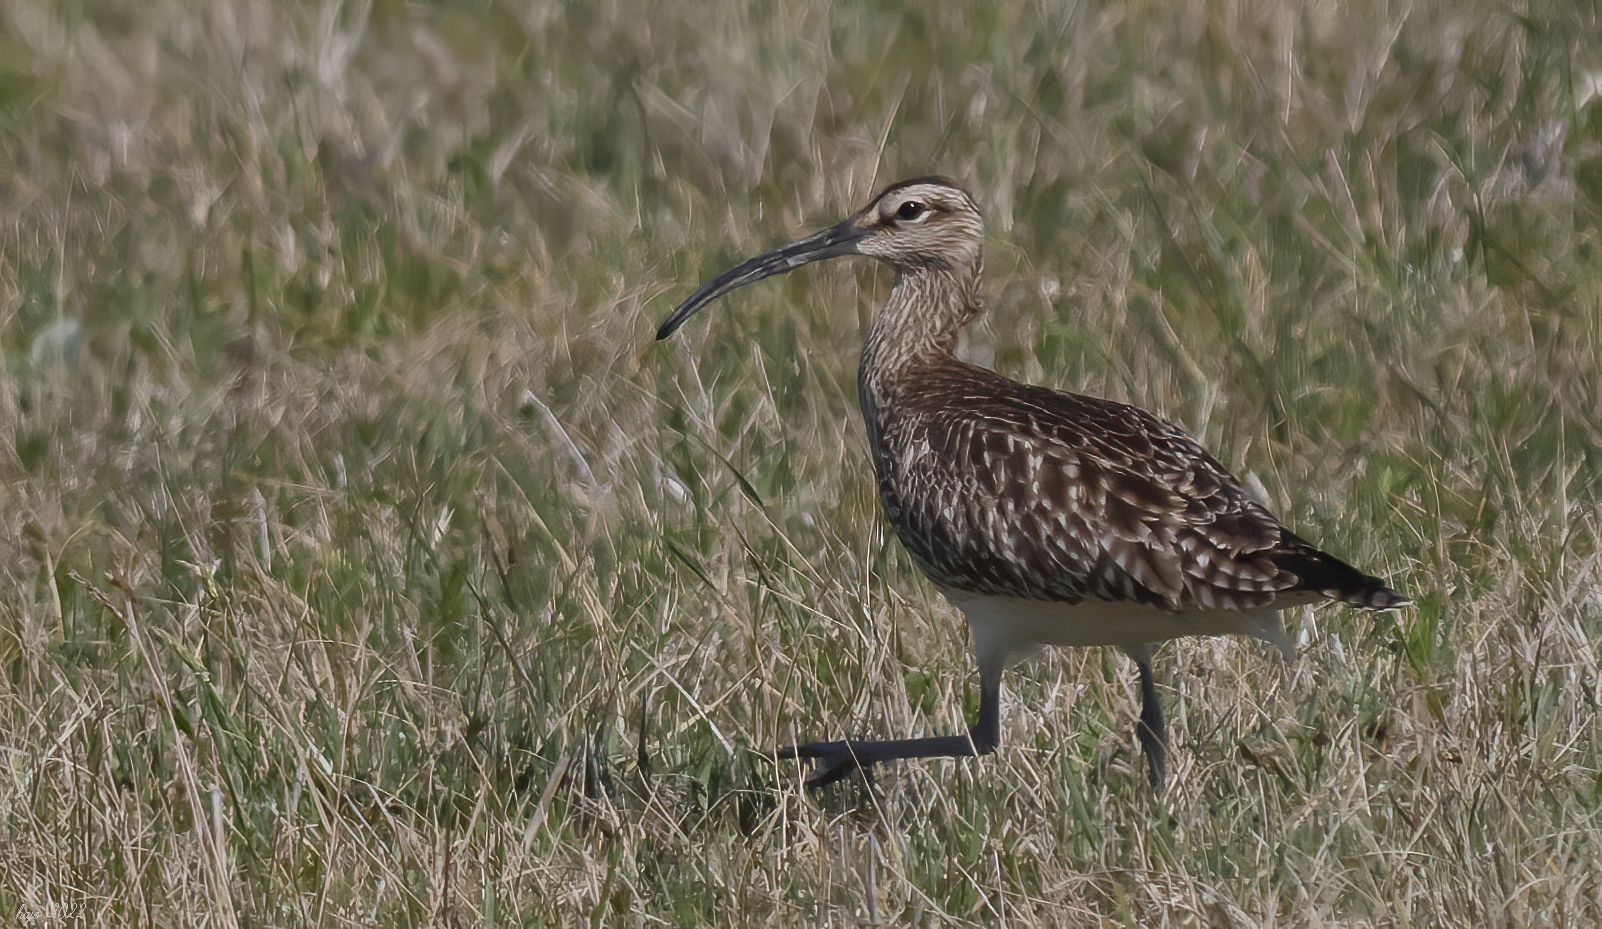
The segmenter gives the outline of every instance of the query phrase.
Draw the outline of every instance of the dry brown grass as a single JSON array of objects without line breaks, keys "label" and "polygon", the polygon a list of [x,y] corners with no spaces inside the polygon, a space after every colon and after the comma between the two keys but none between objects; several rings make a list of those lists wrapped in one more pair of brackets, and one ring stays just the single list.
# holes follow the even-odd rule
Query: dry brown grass
[{"label": "dry brown grass", "polygon": [[[10,0],[0,8],[0,710],[0,921],[95,925],[652,925],[1587,926],[1602,923],[1598,508],[1602,453],[1602,38],[1594,3],[1356,2],[941,5],[501,3]],[[1133,735],[1134,676],[1115,654],[1049,656],[1009,675],[1003,751],[979,763],[908,764],[815,798],[765,752],[791,737],[950,731],[974,700],[965,633],[886,533],[868,478],[853,398],[856,342],[884,275],[819,269],[741,295],[664,347],[649,335],[675,298],[731,257],[835,218],[888,179],[935,169],[968,180],[991,218],[989,316],[965,350],[1019,377],[1135,401],[1186,422],[1308,535],[1397,581],[1420,605],[1393,622],[1330,610],[1302,617],[1293,668],[1241,642],[1185,641],[1160,655],[1177,741],[1171,789],[1147,791]]]}]

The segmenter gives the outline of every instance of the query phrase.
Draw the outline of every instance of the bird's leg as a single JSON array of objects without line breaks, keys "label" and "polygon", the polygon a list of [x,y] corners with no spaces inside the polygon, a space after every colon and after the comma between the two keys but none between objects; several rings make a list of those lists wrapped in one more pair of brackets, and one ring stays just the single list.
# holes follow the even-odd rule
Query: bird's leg
[{"label": "bird's leg", "polygon": [[817,760],[814,772],[806,781],[808,787],[821,787],[841,779],[854,770],[865,770],[875,763],[894,760],[936,757],[968,757],[991,754],[999,744],[1000,668],[981,668],[981,697],[977,720],[966,734],[895,740],[849,740],[809,743],[781,748],[776,753],[780,760],[806,758]]},{"label": "bird's leg", "polygon": [[1149,781],[1154,789],[1160,791],[1165,781],[1166,771],[1166,727],[1150,664],[1149,647],[1145,655],[1134,655],[1139,673],[1142,698],[1142,707],[1137,733],[1147,761]]}]

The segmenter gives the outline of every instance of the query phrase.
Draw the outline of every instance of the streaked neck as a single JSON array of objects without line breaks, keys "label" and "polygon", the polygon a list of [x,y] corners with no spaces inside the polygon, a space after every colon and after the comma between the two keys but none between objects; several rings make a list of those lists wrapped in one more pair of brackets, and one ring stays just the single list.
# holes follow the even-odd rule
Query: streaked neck
[{"label": "streaked neck", "polygon": [[892,373],[910,365],[950,357],[956,348],[960,330],[980,313],[977,268],[922,267],[900,272],[887,300],[874,316],[862,353],[863,375],[868,376],[872,372]]}]

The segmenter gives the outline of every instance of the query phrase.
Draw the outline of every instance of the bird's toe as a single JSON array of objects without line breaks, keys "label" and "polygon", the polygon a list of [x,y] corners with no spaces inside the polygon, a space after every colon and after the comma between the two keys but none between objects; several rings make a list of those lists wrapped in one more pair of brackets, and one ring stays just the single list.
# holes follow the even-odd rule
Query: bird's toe
[{"label": "bird's toe", "polygon": [[839,781],[853,771],[863,767],[863,763],[845,741],[796,744],[779,748],[775,756],[780,760],[808,759],[815,762],[812,772],[805,781],[808,787],[817,788]]}]

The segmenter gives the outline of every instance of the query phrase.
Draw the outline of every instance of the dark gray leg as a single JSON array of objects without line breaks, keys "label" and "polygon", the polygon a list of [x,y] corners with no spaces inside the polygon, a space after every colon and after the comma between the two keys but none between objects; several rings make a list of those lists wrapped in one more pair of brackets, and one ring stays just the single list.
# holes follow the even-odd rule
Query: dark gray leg
[{"label": "dark gray leg", "polygon": [[1160,791],[1164,785],[1166,774],[1166,727],[1150,664],[1150,657],[1149,653],[1135,656],[1140,678],[1142,707],[1137,733],[1147,761],[1149,780],[1153,788]]},{"label": "dark gray leg", "polygon": [[809,787],[821,787],[841,779],[854,770],[864,770],[879,762],[904,759],[936,757],[969,757],[991,754],[999,743],[1000,666],[988,667],[981,665],[981,700],[977,720],[965,735],[957,735],[895,740],[850,740],[810,743],[780,748],[776,754],[782,760],[805,758],[817,760],[814,771],[806,782]]}]

